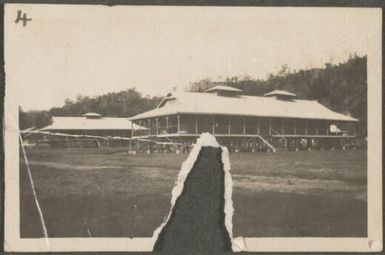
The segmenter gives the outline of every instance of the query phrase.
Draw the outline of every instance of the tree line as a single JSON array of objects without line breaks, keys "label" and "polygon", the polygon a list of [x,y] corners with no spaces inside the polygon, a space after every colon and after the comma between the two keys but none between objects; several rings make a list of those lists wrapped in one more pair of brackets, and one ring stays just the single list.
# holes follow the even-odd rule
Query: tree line
[{"label": "tree line", "polygon": [[80,116],[88,112],[95,112],[101,114],[102,116],[115,117],[127,117],[135,115],[154,108],[157,106],[161,99],[161,97],[156,97],[144,96],[134,88],[123,91],[114,93],[110,93],[96,97],[79,96],[74,100],[66,99],[63,107],[55,107],[45,111],[30,111],[26,112],[19,108],[19,127],[21,130],[32,127],[39,128],[49,125],[51,121],[51,116]]}]

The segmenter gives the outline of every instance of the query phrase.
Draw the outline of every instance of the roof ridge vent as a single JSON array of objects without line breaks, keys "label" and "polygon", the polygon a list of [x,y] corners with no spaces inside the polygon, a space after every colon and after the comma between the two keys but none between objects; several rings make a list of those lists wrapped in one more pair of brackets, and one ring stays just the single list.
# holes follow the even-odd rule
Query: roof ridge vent
[{"label": "roof ridge vent", "polygon": [[204,92],[208,93],[212,93],[217,95],[220,96],[236,96],[240,95],[243,91],[239,89],[230,86],[224,85],[218,85],[205,90]]},{"label": "roof ridge vent", "polygon": [[89,112],[87,113],[82,115],[82,117],[86,117],[88,119],[98,119],[102,118],[102,115],[98,113],[93,112]]},{"label": "roof ridge vent", "polygon": [[275,97],[276,99],[289,101],[296,98],[297,96],[296,94],[288,92],[289,91],[281,90],[274,90],[272,91],[263,95],[266,97]]}]

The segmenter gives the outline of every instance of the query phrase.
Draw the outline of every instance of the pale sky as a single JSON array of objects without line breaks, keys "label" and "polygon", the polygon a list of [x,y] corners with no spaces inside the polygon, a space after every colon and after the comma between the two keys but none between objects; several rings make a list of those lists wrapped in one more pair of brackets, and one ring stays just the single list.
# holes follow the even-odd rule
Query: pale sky
[{"label": "pale sky", "polygon": [[[183,90],[190,82],[210,77],[215,79],[248,74],[254,78],[266,78],[269,73],[276,73],[284,63],[292,69],[323,67],[326,62],[331,61],[335,63],[346,61],[350,54],[366,55],[368,51],[369,31],[374,9],[344,8],[310,8],[212,7],[161,7],[125,6],[27,5],[7,4],[5,12],[5,38],[6,86],[16,86],[20,91],[17,99],[24,110],[49,108],[63,105],[65,98],[75,99],[77,95],[95,96],[111,92],[115,92],[135,87],[144,94],[163,96],[174,87]],[[24,28],[20,22],[15,24],[17,10],[22,10],[31,20]]]}]

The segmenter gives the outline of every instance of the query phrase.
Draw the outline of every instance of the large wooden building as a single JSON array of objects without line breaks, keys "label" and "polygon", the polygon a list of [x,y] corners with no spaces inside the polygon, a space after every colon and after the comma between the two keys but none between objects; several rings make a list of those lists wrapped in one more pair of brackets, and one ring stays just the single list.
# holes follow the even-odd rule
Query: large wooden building
[{"label": "large wooden building", "polygon": [[52,147],[60,148],[71,147],[93,147],[116,146],[127,146],[130,144],[130,140],[126,139],[118,139],[119,137],[126,138],[131,138],[135,129],[138,133],[145,132],[146,128],[133,123],[126,118],[104,117],[97,113],[87,113],[79,117],[52,117],[52,123],[49,125],[41,129],[42,135],[40,134],[37,142],[48,144]]},{"label": "large wooden building", "polygon": [[[249,96],[243,95],[241,90],[227,86],[216,86],[204,92],[185,92],[170,94],[165,97],[155,109],[140,114],[129,118],[134,125],[146,127],[146,132],[138,132],[134,130],[133,137],[152,139],[159,141],[171,141],[188,147],[202,132],[208,132],[214,134],[220,142],[233,151],[246,151],[267,150],[274,151],[279,147],[287,147],[292,150],[315,148],[328,148],[343,147],[344,142],[356,136],[355,124],[358,120],[349,116],[332,111],[316,101],[297,99],[295,94],[284,91],[276,90],[261,96]],[[159,148],[146,148],[150,149],[159,150]]]}]

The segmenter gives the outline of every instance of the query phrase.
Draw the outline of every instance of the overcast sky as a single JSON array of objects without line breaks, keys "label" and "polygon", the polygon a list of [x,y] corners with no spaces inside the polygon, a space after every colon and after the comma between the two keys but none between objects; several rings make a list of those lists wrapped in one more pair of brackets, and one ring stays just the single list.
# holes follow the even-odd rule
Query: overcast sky
[{"label": "overcast sky", "polygon": [[[98,6],[8,5],[6,9],[5,30],[6,86],[15,86],[20,88],[20,104],[24,110],[49,108],[63,105],[65,97],[73,99],[78,95],[95,96],[110,92],[115,92],[134,87],[145,94],[154,95],[164,95],[174,87],[182,89],[191,82],[210,77],[217,79],[248,74],[255,78],[266,78],[268,74],[277,72],[283,64],[287,64],[292,70],[315,67],[322,67],[328,61],[335,63],[346,61],[350,54],[366,55],[370,20],[373,14],[369,9],[346,8],[267,8],[245,7],[240,8],[224,7],[116,7]],[[21,23],[15,23],[17,9],[33,19],[24,28]]]}]

